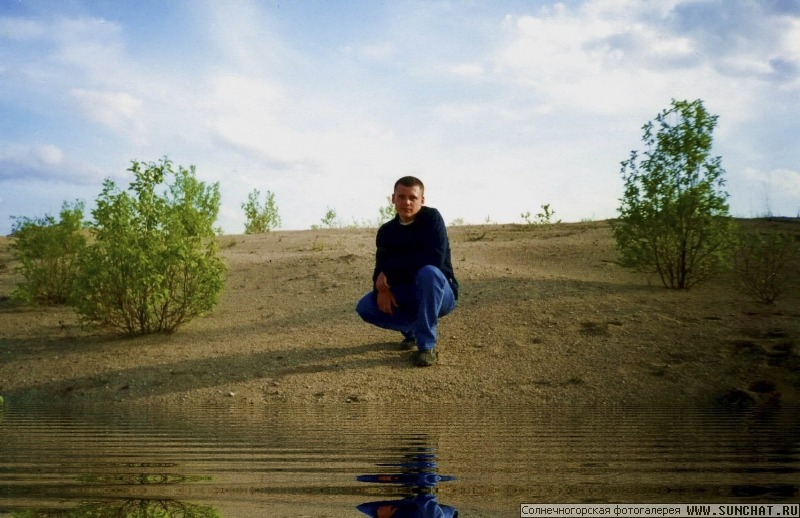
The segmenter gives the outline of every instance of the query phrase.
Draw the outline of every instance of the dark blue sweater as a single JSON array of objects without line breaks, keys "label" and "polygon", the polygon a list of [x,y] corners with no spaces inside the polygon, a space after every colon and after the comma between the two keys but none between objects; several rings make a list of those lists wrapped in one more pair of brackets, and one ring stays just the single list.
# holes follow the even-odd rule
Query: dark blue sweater
[{"label": "dark blue sweater", "polygon": [[450,284],[457,299],[458,295],[458,284],[455,278],[451,260],[451,250],[444,220],[437,209],[423,206],[411,224],[402,225],[398,216],[381,226],[378,231],[376,239],[376,262],[373,278],[373,283],[381,271],[386,275],[390,286],[409,284],[413,284],[416,272],[425,265],[433,265],[440,269]]}]

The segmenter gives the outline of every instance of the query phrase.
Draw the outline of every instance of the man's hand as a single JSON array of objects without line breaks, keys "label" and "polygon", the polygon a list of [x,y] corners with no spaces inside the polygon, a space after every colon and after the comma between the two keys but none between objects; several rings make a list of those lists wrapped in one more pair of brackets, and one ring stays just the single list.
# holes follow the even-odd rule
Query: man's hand
[{"label": "man's hand", "polygon": [[394,308],[397,308],[399,305],[396,300],[390,289],[386,275],[382,271],[377,277],[375,283],[375,287],[377,291],[377,301],[378,307],[381,311],[390,315],[393,313]]},{"label": "man's hand", "polygon": [[379,310],[390,315],[392,315],[394,308],[397,308],[399,305],[391,291],[387,290],[383,291],[377,291],[377,302]]},{"label": "man's hand", "polygon": [[384,291],[388,291],[390,288],[386,275],[382,272],[380,272],[377,277],[375,283],[375,287],[379,292]]}]

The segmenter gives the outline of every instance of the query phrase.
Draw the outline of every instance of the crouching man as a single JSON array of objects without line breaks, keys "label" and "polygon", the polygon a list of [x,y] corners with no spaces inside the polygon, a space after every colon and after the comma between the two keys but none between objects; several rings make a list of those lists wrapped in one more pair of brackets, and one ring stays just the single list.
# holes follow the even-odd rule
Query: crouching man
[{"label": "crouching man", "polygon": [[438,210],[424,206],[424,184],[418,179],[408,175],[396,181],[391,199],[397,213],[395,218],[380,226],[376,238],[376,257],[373,275],[373,290],[360,299],[356,307],[357,313],[367,322],[382,328],[398,331],[404,336],[403,343],[409,349],[418,348],[413,360],[417,366],[430,366],[436,363],[437,320],[454,310],[458,296],[458,286],[452,266],[450,245],[444,221]]}]

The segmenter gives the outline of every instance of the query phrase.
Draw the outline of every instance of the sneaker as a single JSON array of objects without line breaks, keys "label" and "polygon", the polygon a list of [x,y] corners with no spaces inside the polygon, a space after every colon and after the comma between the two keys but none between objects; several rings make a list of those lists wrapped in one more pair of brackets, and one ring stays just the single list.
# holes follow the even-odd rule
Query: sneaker
[{"label": "sneaker", "polygon": [[417,346],[415,338],[407,338],[402,341],[401,345],[401,349],[404,350],[413,350],[417,349]]},{"label": "sneaker", "polygon": [[432,350],[422,350],[417,353],[414,357],[414,362],[416,366],[422,367],[426,367],[434,365],[437,361],[437,353]]}]

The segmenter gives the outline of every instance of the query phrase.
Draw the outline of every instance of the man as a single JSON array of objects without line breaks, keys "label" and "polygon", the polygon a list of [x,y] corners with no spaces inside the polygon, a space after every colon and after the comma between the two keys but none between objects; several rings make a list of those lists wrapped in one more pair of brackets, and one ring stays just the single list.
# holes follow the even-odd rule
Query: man
[{"label": "man", "polygon": [[450,246],[443,218],[436,209],[424,206],[424,184],[417,178],[408,176],[399,179],[395,184],[391,199],[397,213],[395,218],[381,226],[376,237],[376,258],[373,276],[373,291],[365,295],[357,304],[356,311],[365,321],[382,328],[399,331],[404,335],[403,344],[409,348],[418,347],[413,361],[419,366],[430,366],[436,363],[437,357],[435,350],[438,319],[454,310],[458,293],[458,285],[452,268]]}]

